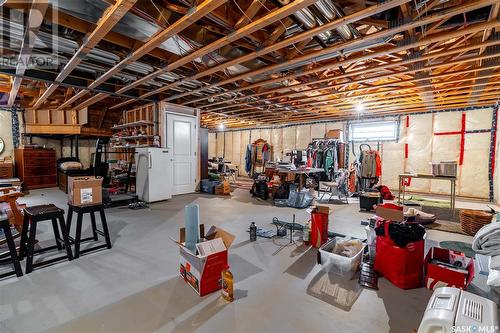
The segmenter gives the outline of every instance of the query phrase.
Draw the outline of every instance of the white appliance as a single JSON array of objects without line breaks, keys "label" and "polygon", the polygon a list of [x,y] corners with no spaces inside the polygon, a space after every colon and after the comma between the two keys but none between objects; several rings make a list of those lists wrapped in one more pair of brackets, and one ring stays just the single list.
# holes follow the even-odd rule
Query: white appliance
[{"label": "white appliance", "polygon": [[418,333],[434,333],[479,332],[498,333],[498,311],[496,303],[483,297],[456,288],[448,287],[442,287],[435,290],[428,304],[418,331]]},{"label": "white appliance", "polygon": [[172,166],[173,157],[170,149],[162,148],[137,148],[136,151],[136,193],[140,201],[152,202],[170,199],[172,196],[172,182],[170,169]]}]

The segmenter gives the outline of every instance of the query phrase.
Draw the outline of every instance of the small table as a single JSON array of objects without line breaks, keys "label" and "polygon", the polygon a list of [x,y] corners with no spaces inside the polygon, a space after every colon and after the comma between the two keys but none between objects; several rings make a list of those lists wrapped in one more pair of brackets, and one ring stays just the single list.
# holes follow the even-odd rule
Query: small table
[{"label": "small table", "polygon": [[[398,202],[404,204],[405,196],[406,185],[404,184],[404,180],[410,178],[417,178],[435,180],[443,180],[450,181],[451,185],[450,190],[450,209],[454,215],[455,211],[455,207],[456,195],[455,191],[457,178],[455,177],[437,176],[429,174],[399,174],[399,183]],[[402,195],[402,200],[400,199]]]},{"label": "small table", "polygon": [[307,175],[320,173],[324,172],[324,169],[320,168],[313,168],[297,169],[293,170],[287,169],[279,169],[278,167],[277,171],[280,176],[282,175],[289,174],[294,174],[299,176],[299,185],[298,189],[300,192],[305,185],[305,179]]}]

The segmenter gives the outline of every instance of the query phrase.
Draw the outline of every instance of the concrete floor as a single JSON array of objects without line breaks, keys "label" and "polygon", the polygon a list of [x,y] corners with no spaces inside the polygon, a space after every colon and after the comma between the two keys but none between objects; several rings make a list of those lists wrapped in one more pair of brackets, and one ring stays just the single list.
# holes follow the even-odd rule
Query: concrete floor
[{"label": "concrete floor", "polygon": [[[252,220],[260,226],[268,226],[274,216],[288,221],[294,213],[300,223],[308,217],[307,211],[288,208],[278,208],[251,198],[247,191],[237,189],[230,198],[196,194],[178,196],[166,202],[153,204],[150,209],[132,210],[125,208],[113,208],[106,211],[114,248],[86,255],[74,261],[61,263],[41,269],[20,278],[11,278],[0,281],[0,332],[149,332],[153,331],[178,332],[409,332],[418,326],[431,292],[424,288],[404,291],[397,288],[382,277],[379,281],[379,291],[358,288],[356,280],[346,282],[324,274],[316,263],[316,251],[303,246],[288,246],[279,251],[281,244],[263,238],[250,244],[246,229]],[[190,202],[199,203],[202,222],[206,225],[217,225],[234,234],[236,238],[229,252],[229,260],[235,279],[235,302],[228,304],[221,300],[218,291],[201,299],[178,275],[179,268],[178,248],[169,238],[178,238],[178,230],[183,224],[183,207]],[[359,212],[356,204],[333,206],[334,212],[330,219],[330,230],[364,239],[365,233],[359,221],[371,215]],[[66,195],[57,189],[35,190],[23,200],[29,204],[52,203],[65,208]],[[452,239],[470,241],[470,237],[430,230],[428,240]],[[41,241],[51,235],[48,224],[39,228]]]}]

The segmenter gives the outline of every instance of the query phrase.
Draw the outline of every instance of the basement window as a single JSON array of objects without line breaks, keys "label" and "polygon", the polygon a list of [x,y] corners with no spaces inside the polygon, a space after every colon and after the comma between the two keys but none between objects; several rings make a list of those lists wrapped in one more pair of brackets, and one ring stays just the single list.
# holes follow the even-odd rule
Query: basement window
[{"label": "basement window", "polygon": [[357,142],[374,141],[397,141],[398,137],[398,120],[382,120],[384,121],[367,122],[351,123],[349,126],[349,140]]}]

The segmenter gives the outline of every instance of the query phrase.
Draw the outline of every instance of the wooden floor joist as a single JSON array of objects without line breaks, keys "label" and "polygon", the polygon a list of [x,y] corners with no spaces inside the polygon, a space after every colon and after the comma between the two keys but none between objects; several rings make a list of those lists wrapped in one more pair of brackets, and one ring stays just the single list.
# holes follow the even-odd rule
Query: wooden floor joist
[{"label": "wooden floor joist", "polygon": [[[263,1],[259,0],[221,0],[183,1],[174,4],[167,1],[107,0],[97,22],[88,22],[64,7],[48,4],[40,22],[31,22],[31,15],[26,15],[33,36],[40,34],[37,45],[31,48],[26,36],[2,50],[3,55],[24,59],[41,50],[41,45],[52,25],[69,46],[56,51],[51,56],[61,59],[59,68],[30,68],[19,65],[0,69],[8,80],[2,80],[0,89],[10,95],[6,105],[48,110],[89,110],[89,128],[104,129],[118,119],[121,112],[133,106],[162,100],[200,109],[202,124],[212,129],[222,122],[229,128],[236,128],[352,118],[358,116],[354,105],[362,103],[368,116],[432,111],[447,108],[494,104],[500,81],[500,0],[427,1],[397,0],[378,1],[322,0],[331,4],[323,8],[316,0]],[[2,7],[7,24],[12,10],[17,9],[25,13],[47,1],[35,0],[23,2],[7,1]],[[339,9],[333,16],[328,13],[328,8]],[[122,29],[130,24],[129,33]]]}]

